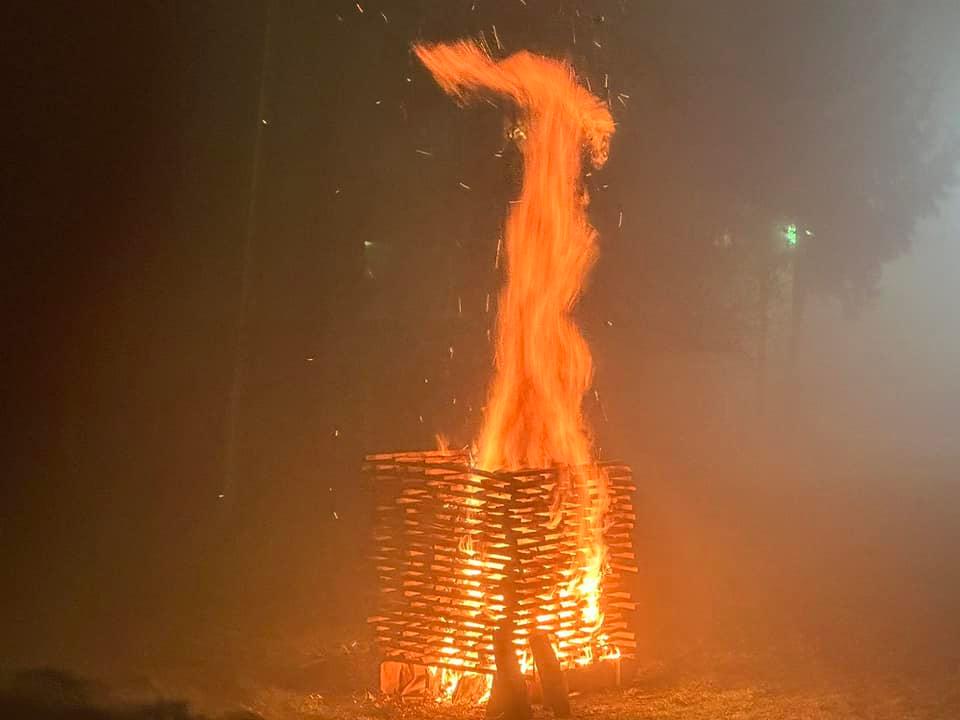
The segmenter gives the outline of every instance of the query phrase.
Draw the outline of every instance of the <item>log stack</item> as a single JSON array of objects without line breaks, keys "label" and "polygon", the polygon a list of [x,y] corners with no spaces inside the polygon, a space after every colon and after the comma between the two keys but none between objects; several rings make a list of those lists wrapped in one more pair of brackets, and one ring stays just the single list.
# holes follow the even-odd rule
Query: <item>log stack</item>
[{"label": "log stack", "polygon": [[555,509],[559,489],[576,470],[555,468],[506,472],[483,472],[471,467],[465,451],[428,451],[369,455],[365,467],[376,497],[375,565],[379,582],[378,614],[370,618],[384,660],[480,673],[495,672],[494,633],[507,627],[518,654],[528,649],[531,636],[544,634],[554,640],[560,665],[565,668],[584,662],[585,648],[595,657],[614,648],[628,657],[636,646],[625,615],[634,608],[623,576],[636,570],[632,543],[634,486],[628,465],[604,462],[598,466],[607,484],[609,504],[605,519],[606,562],[601,586],[602,634],[607,647],[597,647],[598,635],[581,622],[582,600],[559,592],[578,558],[577,493],[564,492],[560,510]]}]

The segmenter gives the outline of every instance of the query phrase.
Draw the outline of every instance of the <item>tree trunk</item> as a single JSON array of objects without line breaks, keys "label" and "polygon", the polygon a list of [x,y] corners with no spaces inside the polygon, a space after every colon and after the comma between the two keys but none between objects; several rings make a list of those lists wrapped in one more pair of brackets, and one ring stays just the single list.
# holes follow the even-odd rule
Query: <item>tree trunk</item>
[{"label": "tree trunk", "polygon": [[543,633],[536,633],[530,637],[530,645],[537,671],[539,675],[545,705],[549,706],[557,718],[570,718],[571,712],[568,689],[565,675],[550,643],[548,636]]},{"label": "tree trunk", "polygon": [[498,629],[493,635],[493,641],[496,666],[496,673],[486,712],[487,720],[528,720],[532,715],[525,681],[521,672],[512,640],[513,634],[510,627]]}]

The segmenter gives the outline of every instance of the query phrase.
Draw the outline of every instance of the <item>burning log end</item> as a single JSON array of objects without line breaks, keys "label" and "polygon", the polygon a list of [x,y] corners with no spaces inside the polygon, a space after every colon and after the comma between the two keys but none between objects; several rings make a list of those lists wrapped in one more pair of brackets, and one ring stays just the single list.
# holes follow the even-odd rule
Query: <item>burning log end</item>
[{"label": "burning log end", "polygon": [[512,642],[513,637],[512,628],[506,627],[496,630],[493,634],[493,645],[496,668],[491,695],[487,705],[486,716],[487,720],[528,720],[532,715],[525,681],[520,669],[514,646]]},{"label": "burning log end", "polygon": [[543,633],[536,633],[530,636],[530,645],[537,671],[539,675],[544,701],[552,710],[556,718],[567,718],[571,716],[571,712],[568,689],[565,675],[550,643],[547,635]]}]

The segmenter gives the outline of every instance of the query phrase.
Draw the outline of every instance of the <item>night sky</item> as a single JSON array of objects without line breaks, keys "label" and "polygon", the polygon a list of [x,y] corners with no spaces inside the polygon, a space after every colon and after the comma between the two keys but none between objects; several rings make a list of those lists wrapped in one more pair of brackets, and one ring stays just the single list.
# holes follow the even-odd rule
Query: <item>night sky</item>
[{"label": "night sky", "polygon": [[[498,236],[520,176],[519,154],[506,138],[511,109],[482,103],[459,109],[409,53],[411,42],[481,37],[498,58],[523,48],[567,59],[611,107],[618,125],[607,167],[586,179],[602,254],[577,313],[599,369],[585,408],[604,455],[624,457],[654,486],[642,513],[651,568],[667,597],[721,592],[723,580],[686,579],[695,564],[709,561],[705,540],[654,558],[657,543],[695,525],[771,532],[770,514],[789,493],[744,456],[760,429],[791,427],[808,444],[790,449],[803,456],[827,434],[831,451],[850,446],[818,421],[851,405],[854,371],[824,377],[847,350],[810,327],[802,389],[772,390],[765,420],[755,419],[756,320],[750,314],[760,227],[795,219],[817,234],[806,256],[810,296],[848,323],[868,313],[879,336],[893,329],[874,313],[883,266],[909,250],[915,225],[950,198],[957,123],[945,112],[959,66],[949,30],[959,19],[950,2],[907,13],[895,3],[633,2],[626,0],[413,0],[238,2],[22,3],[5,11],[7,157],[0,196],[6,246],[2,283],[3,464],[0,468],[0,566],[3,663],[135,663],[203,632],[264,634],[279,628],[328,627],[338,641],[361,626],[370,601],[362,559],[371,508],[359,471],[365,452],[432,447],[439,432],[461,445],[473,440],[491,366],[490,329],[501,275],[494,267]],[[228,399],[237,356],[245,236],[253,227],[245,342],[247,365],[238,411],[237,475],[224,499]],[[956,449],[946,436],[958,392],[956,383],[931,396],[951,460],[935,472],[956,476]],[[658,604],[649,636],[666,637],[673,616]],[[248,226],[254,149],[259,133],[260,159],[252,226]],[[948,318],[925,317],[947,337]],[[659,514],[657,501],[692,514]],[[935,281],[945,298],[954,276]],[[885,375],[861,392],[891,384]]]}]

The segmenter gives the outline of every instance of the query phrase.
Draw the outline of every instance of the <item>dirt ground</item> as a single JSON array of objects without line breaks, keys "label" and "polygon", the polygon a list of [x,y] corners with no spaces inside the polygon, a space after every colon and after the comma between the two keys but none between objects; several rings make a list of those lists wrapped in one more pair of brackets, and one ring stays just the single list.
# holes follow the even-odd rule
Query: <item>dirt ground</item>
[{"label": "dirt ground", "polygon": [[[776,662],[753,659],[744,662],[700,664],[681,668],[662,666],[639,668],[623,687],[572,695],[573,717],[585,720],[913,720],[960,720],[960,668],[949,665],[904,671],[835,666],[831,669],[816,663],[777,666]],[[480,720],[485,717],[484,707],[422,700],[403,702],[374,693],[359,664],[348,668],[353,687],[320,682],[315,672],[300,685],[290,677],[242,677],[214,682],[195,673],[135,683],[100,684],[52,669],[15,674],[0,695],[0,717],[54,720],[324,720]],[[535,705],[534,720],[547,720],[553,713]],[[329,691],[315,690],[326,684]]]},{"label": "dirt ground", "polygon": [[[658,688],[636,686],[573,698],[574,717],[583,719],[638,720],[716,720],[720,718],[735,718],[741,720],[947,720],[960,718],[960,676],[912,682],[899,681],[893,678],[802,687],[751,684],[747,682],[722,683],[692,680]],[[276,697],[258,710],[264,717],[333,719],[366,718],[385,720],[459,720],[484,718],[482,708],[422,703],[382,702],[371,696],[327,699],[321,696],[288,697]],[[545,709],[535,708],[534,718],[549,718],[553,715]]]},{"label": "dirt ground", "polygon": [[[814,657],[705,656],[685,662],[623,668],[627,679],[623,687],[572,695],[573,717],[585,720],[714,720],[723,719],[752,720],[960,720],[960,664],[949,662],[922,666],[918,661],[866,664],[843,660],[829,663]],[[485,716],[483,707],[424,701],[401,701],[381,696],[359,687],[326,693],[296,691],[287,686],[236,688],[233,700],[242,700],[240,707],[269,720],[479,720]],[[549,710],[534,706],[535,720],[552,718]],[[358,677],[358,666],[351,675]]]}]

